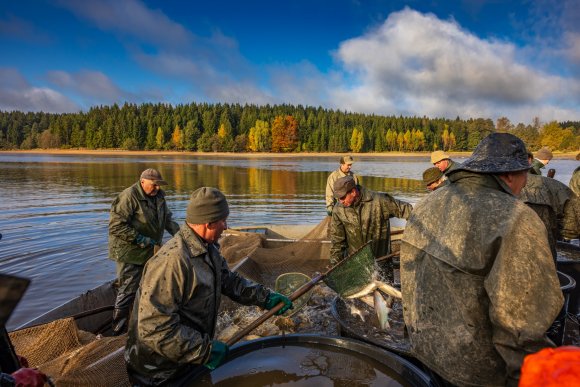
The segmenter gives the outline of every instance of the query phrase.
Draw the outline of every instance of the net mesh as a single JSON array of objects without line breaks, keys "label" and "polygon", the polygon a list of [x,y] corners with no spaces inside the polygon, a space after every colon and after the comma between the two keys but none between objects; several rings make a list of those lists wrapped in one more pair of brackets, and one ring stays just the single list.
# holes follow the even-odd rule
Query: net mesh
[{"label": "net mesh", "polygon": [[325,283],[342,297],[348,297],[360,291],[373,281],[376,273],[375,266],[375,259],[370,244],[367,244],[345,259],[331,271],[325,279]]},{"label": "net mesh", "polygon": [[37,368],[50,377],[57,386],[130,386],[123,357],[123,352],[127,336],[109,337],[103,337],[79,330],[73,318],[66,318],[39,326],[11,332],[10,337],[17,353],[28,360],[30,367]]},{"label": "net mesh", "polygon": [[324,272],[329,262],[330,244],[327,239],[328,227],[331,217],[326,218],[302,238],[291,242],[279,242],[281,247],[267,247],[266,238],[262,235],[243,233],[234,234],[226,236],[220,241],[222,254],[230,266],[246,278],[263,284],[274,289],[276,278],[281,274],[291,272],[299,272],[312,277],[315,272]]}]

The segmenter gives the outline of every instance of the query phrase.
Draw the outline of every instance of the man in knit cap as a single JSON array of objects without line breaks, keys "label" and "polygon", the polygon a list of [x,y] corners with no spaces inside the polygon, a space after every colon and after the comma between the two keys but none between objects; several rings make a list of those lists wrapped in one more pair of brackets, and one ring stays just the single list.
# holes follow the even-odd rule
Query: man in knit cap
[{"label": "man in knit cap", "polygon": [[119,194],[111,206],[109,226],[109,258],[116,261],[117,282],[118,290],[113,314],[112,329],[115,336],[126,332],[130,312],[143,270],[143,266],[161,244],[165,229],[173,236],[179,229],[179,225],[172,220],[172,214],[167,205],[164,192],[160,187],[167,184],[157,169],[149,168],[141,173],[139,181]]},{"label": "man in knit cap", "polygon": [[542,175],[541,169],[548,165],[553,157],[553,155],[549,148],[544,146],[536,152],[534,160],[532,162],[531,168],[529,172],[536,175]]},{"label": "man in knit cap", "polygon": [[333,208],[337,201],[334,195],[334,183],[340,178],[347,176],[352,176],[356,184],[360,184],[359,178],[351,171],[352,166],[354,162],[353,158],[348,155],[340,158],[340,164],[339,168],[331,173],[327,178],[326,193],[325,197],[326,201],[326,208],[328,216],[332,216]]},{"label": "man in knit cap", "polygon": [[443,172],[439,168],[435,167],[431,167],[424,171],[422,176],[424,184],[429,191],[433,191],[442,186],[446,183]]},{"label": "man in knit cap", "polygon": [[271,309],[280,303],[285,305],[275,314],[281,314],[292,307],[292,302],[286,297],[250,281],[231,271],[219,251],[217,241],[227,226],[229,207],[225,196],[216,188],[202,187],[192,193],[186,212],[186,221],[175,236],[146,264],[141,285],[138,291],[128,334],[125,356],[130,379],[136,385],[188,385],[204,368],[215,369],[225,360],[229,349],[225,343],[214,340],[216,321],[222,294],[239,303]]},{"label": "man in knit cap", "polygon": [[544,335],[562,309],[563,297],[554,262],[551,256],[546,229],[536,213],[517,198],[527,181],[529,165],[525,143],[510,133],[493,133],[482,140],[469,158],[448,174],[449,185],[423,199],[415,206],[406,226],[400,256],[403,314],[414,356],[446,381],[458,386],[516,386],[524,356],[554,344]]}]

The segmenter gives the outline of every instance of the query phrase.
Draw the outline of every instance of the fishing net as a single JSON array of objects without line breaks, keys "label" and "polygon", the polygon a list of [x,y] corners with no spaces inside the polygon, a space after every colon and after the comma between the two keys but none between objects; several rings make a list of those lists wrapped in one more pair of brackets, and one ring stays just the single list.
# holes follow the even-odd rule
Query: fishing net
[{"label": "fishing net", "polygon": [[50,377],[57,386],[129,386],[123,355],[126,340],[126,336],[110,337],[103,337],[79,330],[73,318],[67,318],[38,326],[11,332],[10,337],[17,353],[28,360],[30,367],[37,368]]},{"label": "fishing net", "polygon": [[329,262],[330,243],[327,237],[328,227],[331,217],[325,217],[325,219],[312,229],[308,234],[298,239],[267,238],[266,236],[244,232],[230,232],[220,240],[221,252],[231,268],[250,280],[263,284],[274,289],[276,278],[283,273],[294,272],[299,272],[312,277],[315,272],[324,272]]},{"label": "fishing net", "polygon": [[375,259],[369,242],[339,263],[327,276],[324,280],[327,285],[341,296],[346,297],[353,295],[363,289],[373,281],[375,274]]}]

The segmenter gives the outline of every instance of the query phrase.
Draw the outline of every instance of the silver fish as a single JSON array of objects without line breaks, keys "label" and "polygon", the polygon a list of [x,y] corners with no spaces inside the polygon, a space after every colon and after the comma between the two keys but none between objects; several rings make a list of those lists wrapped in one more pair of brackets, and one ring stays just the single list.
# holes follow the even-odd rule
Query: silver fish
[{"label": "silver fish", "polygon": [[360,317],[360,319],[364,322],[365,322],[365,318],[363,312],[354,305],[352,303],[350,306],[350,311],[351,315]]},{"label": "silver fish", "polygon": [[385,300],[379,291],[375,290],[374,293],[374,303],[375,309],[379,323],[380,329],[385,330],[390,329],[390,325],[388,320],[389,314],[392,309],[389,305],[389,301],[392,307],[392,300],[390,296],[386,296],[388,300]]}]

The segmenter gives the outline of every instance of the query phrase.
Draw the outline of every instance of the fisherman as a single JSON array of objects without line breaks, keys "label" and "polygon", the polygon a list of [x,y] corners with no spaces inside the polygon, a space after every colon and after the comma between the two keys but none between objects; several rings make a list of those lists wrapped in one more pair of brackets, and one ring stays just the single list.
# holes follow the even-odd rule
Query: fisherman
[{"label": "fisherman", "polygon": [[275,314],[282,314],[293,305],[287,297],[245,279],[235,272],[230,271],[219,251],[218,239],[227,226],[229,208],[225,195],[215,188],[203,187],[192,192],[186,212],[186,221],[176,235],[146,264],[141,285],[138,291],[129,330],[125,354],[129,376],[132,382],[139,385],[183,385],[184,381],[192,382],[204,368],[215,369],[225,360],[228,352],[228,345],[214,339],[218,311],[222,294],[243,305],[255,305],[270,310],[282,301],[286,305]]},{"label": "fisherman", "polygon": [[342,177],[347,176],[352,176],[357,184],[359,184],[359,178],[351,171],[352,165],[354,162],[353,158],[349,154],[340,158],[340,165],[338,169],[334,171],[329,175],[327,179],[326,192],[326,207],[328,216],[332,216],[333,208],[337,201],[334,195],[334,185],[335,181]]},{"label": "fisherman", "polygon": [[534,159],[532,162],[531,168],[529,172],[536,175],[542,175],[541,169],[548,165],[553,157],[553,155],[549,148],[544,146],[544,147],[537,151]]},{"label": "fisherman", "polygon": [[[389,218],[394,217],[408,219],[413,208],[411,204],[396,199],[387,193],[371,191],[357,184],[353,176],[345,176],[335,181],[333,189],[335,198],[339,201],[335,206],[333,211],[330,228],[330,237],[331,241],[330,256],[331,264],[335,264],[364,245],[368,241],[372,240],[372,250],[375,257],[379,258],[391,253],[390,223]],[[384,270],[385,279],[392,283],[393,279],[392,266],[387,266]]]},{"label": "fisherman", "polygon": [[118,288],[112,323],[113,335],[119,335],[125,333],[127,329],[129,316],[138,286],[141,279],[144,264],[154,255],[155,249],[161,245],[164,229],[173,235],[179,230],[179,226],[172,218],[172,214],[167,205],[164,191],[159,187],[168,184],[156,169],[149,168],[142,172],[139,181],[123,191],[118,195],[112,204],[110,212],[109,231],[109,258],[116,261],[117,282]]},{"label": "fisherman", "polygon": [[439,168],[435,167],[431,167],[424,171],[422,177],[423,181],[428,191],[434,191],[438,188],[446,184],[446,180],[444,178],[444,174]]},{"label": "fisherman", "polygon": [[403,312],[414,356],[446,381],[455,385],[492,386],[516,385],[524,355],[555,345],[544,335],[563,306],[563,298],[555,266],[551,256],[545,228],[535,212],[516,198],[526,183],[529,167],[524,143],[514,135],[506,133],[493,133],[481,141],[470,158],[449,173],[449,186],[432,194],[416,205],[406,227],[401,248],[401,273]]},{"label": "fisherman", "polygon": [[[580,197],[580,166],[578,166],[574,171],[569,183],[570,188],[576,195]],[[576,156],[576,160],[580,160],[580,154],[579,152]]]},{"label": "fisherman", "polygon": [[446,174],[456,167],[457,163],[450,159],[449,155],[443,151],[438,150],[431,153],[431,163],[440,170],[444,174]]},{"label": "fisherman", "polygon": [[557,240],[566,239],[577,239],[580,232],[580,214],[580,200],[572,191],[569,187],[557,180],[547,177],[530,173],[527,179],[527,184],[522,190],[519,199],[523,201],[535,211],[544,224],[548,233],[548,239],[554,262],[557,257],[556,245]]}]

